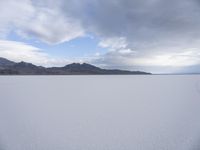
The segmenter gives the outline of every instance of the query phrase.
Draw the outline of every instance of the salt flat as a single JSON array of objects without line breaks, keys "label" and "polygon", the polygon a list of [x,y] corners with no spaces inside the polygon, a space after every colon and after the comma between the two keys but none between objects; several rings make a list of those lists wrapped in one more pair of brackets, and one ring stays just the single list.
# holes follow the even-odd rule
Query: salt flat
[{"label": "salt flat", "polygon": [[200,145],[200,76],[196,75],[166,76],[148,76],[0,76],[0,150],[200,150]]}]

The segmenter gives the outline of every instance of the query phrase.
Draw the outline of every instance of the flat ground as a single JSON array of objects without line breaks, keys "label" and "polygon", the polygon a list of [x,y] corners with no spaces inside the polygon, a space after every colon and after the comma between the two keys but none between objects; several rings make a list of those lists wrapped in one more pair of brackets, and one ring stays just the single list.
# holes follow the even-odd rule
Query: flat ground
[{"label": "flat ground", "polygon": [[186,76],[180,76],[175,76],[0,76],[0,149],[3,150],[200,150],[200,131],[200,76],[196,75]]}]

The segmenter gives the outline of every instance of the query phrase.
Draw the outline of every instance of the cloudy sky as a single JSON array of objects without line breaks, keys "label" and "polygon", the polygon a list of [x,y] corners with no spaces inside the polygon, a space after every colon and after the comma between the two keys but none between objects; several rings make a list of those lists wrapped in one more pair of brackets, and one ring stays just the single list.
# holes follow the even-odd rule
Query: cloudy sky
[{"label": "cloudy sky", "polygon": [[37,65],[52,66],[61,66],[73,62],[87,62],[105,68],[115,68],[148,71],[155,73],[197,72],[200,72],[200,0],[55,0],[0,0],[0,57],[4,57],[14,61],[25,61],[33,63]]}]

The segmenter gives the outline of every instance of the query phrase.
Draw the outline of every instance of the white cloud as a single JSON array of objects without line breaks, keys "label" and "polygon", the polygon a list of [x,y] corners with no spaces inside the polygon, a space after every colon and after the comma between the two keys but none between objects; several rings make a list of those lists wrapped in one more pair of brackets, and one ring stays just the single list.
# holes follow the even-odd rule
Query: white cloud
[{"label": "white cloud", "polygon": [[36,47],[20,42],[3,40],[0,40],[0,57],[3,57],[13,61],[18,62],[23,61],[32,63],[37,65],[48,66],[63,66],[70,62],[69,60],[57,58],[51,56],[44,52],[42,52],[42,50]]},{"label": "white cloud", "polygon": [[27,0],[13,1],[15,0],[1,0],[0,3],[0,11],[1,9],[0,18],[0,37],[6,37],[7,33],[8,35],[10,31],[14,30],[15,27],[19,24],[23,24],[27,22],[34,12],[34,9],[31,4],[31,1]]},{"label": "white cloud", "polygon": [[9,32],[14,31],[18,33],[24,37],[35,38],[47,43],[54,44],[63,42],[68,41],[73,39],[84,35],[84,31],[80,24],[78,20],[76,20],[69,16],[67,17],[59,10],[56,2],[54,6],[54,7],[49,8],[48,6],[48,2],[47,0],[46,6],[40,5],[38,5],[34,3],[30,0],[22,0],[18,1],[12,0],[1,0],[0,3],[0,11],[1,9],[0,18],[0,37],[7,37],[5,36],[9,34]]},{"label": "white cloud", "polygon": [[114,37],[110,38],[102,39],[98,45],[101,47],[105,48],[109,48],[111,50],[125,49],[128,45],[128,44],[125,37]]},{"label": "white cloud", "polygon": [[102,67],[111,68],[116,68],[132,70],[141,70],[150,72],[155,73],[164,73],[183,72],[187,69],[188,70],[194,66],[195,66],[197,71],[199,71],[199,69],[197,70],[197,67],[199,67],[200,61],[200,53],[199,49],[186,49],[179,52],[160,52],[156,51],[153,53],[149,52],[148,54],[141,54],[137,52],[129,50],[125,51],[122,53],[121,50],[115,51],[111,51],[105,54],[99,55],[95,58],[91,62]]},{"label": "white cloud", "polygon": [[199,50],[195,49],[193,50],[185,50],[182,52],[174,52],[169,53],[165,52],[162,54],[156,54],[148,56],[142,57],[138,57],[132,60],[130,60],[130,63],[137,65],[144,66],[153,66],[170,67],[186,67],[200,64],[200,54]]},{"label": "white cloud", "polygon": [[65,17],[58,11],[46,8],[37,8],[36,11],[37,11],[34,15],[31,21],[28,22],[20,25],[21,32],[25,34],[27,38],[28,36],[38,38],[44,42],[52,44],[61,43],[67,41],[69,41],[75,38],[80,37],[84,35],[84,32],[79,22],[69,17],[67,18]]}]

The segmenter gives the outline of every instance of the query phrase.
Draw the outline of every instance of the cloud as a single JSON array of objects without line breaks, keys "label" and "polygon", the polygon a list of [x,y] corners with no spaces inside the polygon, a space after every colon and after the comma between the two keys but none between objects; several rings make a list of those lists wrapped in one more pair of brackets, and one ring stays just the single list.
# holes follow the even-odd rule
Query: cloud
[{"label": "cloud", "polygon": [[48,66],[63,66],[70,62],[70,60],[53,57],[44,52],[40,49],[36,47],[26,44],[22,42],[11,41],[5,40],[0,40],[0,56],[16,62],[18,62],[23,61],[32,63],[37,65]]},{"label": "cloud", "polygon": [[0,5],[1,12],[0,17],[0,33],[1,37],[6,37],[9,33],[13,31],[19,34],[25,38],[35,38],[36,40],[40,40],[47,43],[55,44],[71,40],[84,35],[84,31],[81,26],[78,20],[74,20],[72,17],[68,16],[68,17],[64,16],[58,7],[56,2],[53,8],[48,0],[45,6],[44,6],[38,2],[37,4],[30,0],[22,0],[18,1],[12,0],[1,0]]},{"label": "cloud", "polygon": [[55,44],[64,42],[69,41],[78,37],[80,37],[84,35],[84,32],[79,23],[77,20],[73,20],[73,19],[69,17],[67,18],[63,17],[61,13],[59,11],[55,11],[47,8],[36,8],[37,12],[32,19],[33,20],[19,26],[24,30],[19,29],[21,32],[25,34],[25,37],[32,36],[38,38],[42,41],[47,42],[45,43]]},{"label": "cloud", "polygon": [[125,49],[127,47],[127,43],[126,38],[122,37],[116,37],[112,38],[102,39],[100,43],[98,45],[101,47],[105,48],[109,48],[111,50]]},{"label": "cloud", "polygon": [[[110,51],[94,61],[98,64],[103,64],[109,67],[136,69],[138,68],[144,70],[150,68],[159,72],[167,68],[171,68],[171,70],[178,70],[195,65],[200,64],[199,58],[200,38],[200,20],[198,16],[200,15],[200,3],[196,0],[181,0],[183,1],[175,0],[171,0],[167,1],[163,0],[117,0],[101,1],[99,0],[93,1],[85,0],[85,5],[83,9],[87,12],[83,19],[84,25],[91,31],[100,36],[102,40],[99,44],[99,46],[108,48]],[[88,8],[89,12],[86,9]]]},{"label": "cloud", "polygon": [[1,0],[0,5],[1,12],[0,15],[0,37],[6,37],[9,32],[13,30],[14,30],[15,26],[16,26],[19,24],[23,24],[27,21],[28,21],[34,11],[34,9],[31,5],[30,1],[28,0],[22,0],[19,2],[11,0]]},{"label": "cloud", "polygon": [[1,0],[0,5],[1,12],[0,17],[0,35],[3,37],[13,30],[24,37],[31,37],[44,42],[54,44],[68,41],[89,34],[99,37],[100,41],[98,46],[108,49],[108,52],[95,60],[95,62],[100,64],[104,63],[108,66],[124,66],[124,68],[131,66],[140,66],[144,68],[149,66],[161,69],[164,67],[185,67],[200,64],[198,57],[199,57],[200,39],[200,2],[196,0],[125,0],[59,0],[55,1],[51,0],[21,0],[17,2],[14,0]]},{"label": "cloud", "polygon": [[178,53],[174,52],[175,53],[170,53],[164,52],[166,53],[146,57],[142,58],[136,58],[134,63],[142,66],[161,66],[166,67],[164,66],[173,67],[186,67],[195,65],[200,64],[200,51],[195,49],[193,50],[186,50],[182,52]]},{"label": "cloud", "polygon": [[142,54],[132,50],[128,49],[119,49],[121,50],[107,52],[106,54],[99,55],[91,60],[91,62],[102,67],[109,68],[116,68],[132,70],[141,70],[150,72],[155,73],[170,73],[177,72],[175,73],[195,72],[195,68],[196,72],[200,72],[200,69],[197,69],[200,65],[200,53],[199,49],[186,49],[181,52],[155,52],[153,53],[149,52],[149,54]]},{"label": "cloud", "polygon": [[[4,30],[10,26],[14,26],[22,32],[40,39],[46,42],[53,43],[57,43],[70,40],[82,36],[87,33],[91,33],[99,36],[104,39],[107,38],[114,38],[125,37],[130,46],[135,47],[139,49],[143,49],[143,45],[148,46],[155,45],[160,43],[175,44],[173,43],[181,44],[183,41],[199,38],[199,32],[200,19],[198,19],[200,14],[200,3],[196,0],[167,0],[108,0],[60,0],[56,1],[48,0],[21,0],[17,2],[14,0],[1,0],[1,4],[0,7],[2,12],[0,16],[1,24],[2,29]],[[174,39],[177,42],[173,42]]]}]

